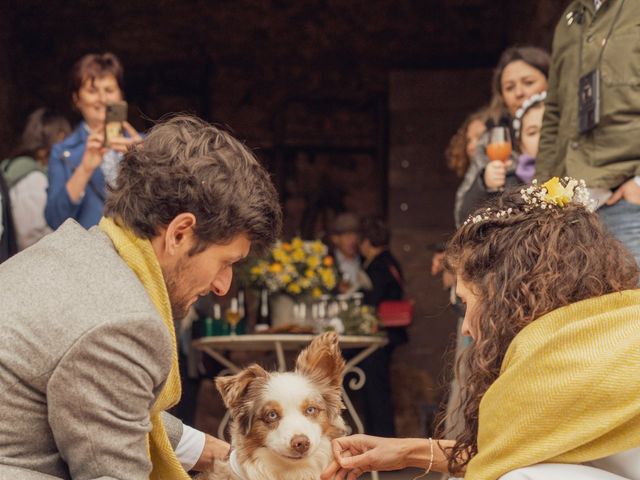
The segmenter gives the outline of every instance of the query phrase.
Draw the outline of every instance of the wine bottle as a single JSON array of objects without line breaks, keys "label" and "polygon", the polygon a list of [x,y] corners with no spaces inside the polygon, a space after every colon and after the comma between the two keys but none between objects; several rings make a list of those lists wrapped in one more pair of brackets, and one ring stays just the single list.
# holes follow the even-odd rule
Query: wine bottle
[{"label": "wine bottle", "polygon": [[267,330],[271,327],[272,323],[269,305],[269,297],[267,289],[264,288],[261,290],[260,299],[258,317],[255,328],[256,332],[262,332]]},{"label": "wine bottle", "polygon": [[237,333],[242,334],[246,333],[247,317],[246,300],[245,291],[242,287],[238,292],[237,298],[238,300],[238,307],[240,316],[240,320],[237,327]]},{"label": "wine bottle", "polygon": [[222,317],[222,311],[221,306],[218,302],[213,305],[213,317],[211,321],[211,331],[210,335],[214,335],[215,336],[220,335],[224,335],[228,334],[228,326]]}]

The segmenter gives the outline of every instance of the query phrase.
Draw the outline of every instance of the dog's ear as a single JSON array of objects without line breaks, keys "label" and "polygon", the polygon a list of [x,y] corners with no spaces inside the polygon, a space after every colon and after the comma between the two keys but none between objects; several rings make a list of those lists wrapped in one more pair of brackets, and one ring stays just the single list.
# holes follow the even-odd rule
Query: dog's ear
[{"label": "dog's ear", "polygon": [[313,380],[323,383],[327,382],[332,386],[341,388],[345,365],[338,343],[338,335],[334,332],[327,332],[315,338],[308,347],[299,354],[296,363],[296,371],[309,377]]},{"label": "dog's ear", "polygon": [[319,386],[332,412],[338,414],[343,407],[341,399],[341,393],[345,362],[338,344],[338,335],[334,332],[327,332],[315,338],[307,348],[301,352],[296,361],[296,372],[304,375]]},{"label": "dog's ear", "polygon": [[221,395],[225,405],[229,410],[232,418],[237,422],[242,430],[243,434],[247,434],[251,427],[253,407],[260,388],[265,384],[269,375],[263,368],[255,363],[237,374],[230,376],[222,376],[215,379],[216,386]]}]

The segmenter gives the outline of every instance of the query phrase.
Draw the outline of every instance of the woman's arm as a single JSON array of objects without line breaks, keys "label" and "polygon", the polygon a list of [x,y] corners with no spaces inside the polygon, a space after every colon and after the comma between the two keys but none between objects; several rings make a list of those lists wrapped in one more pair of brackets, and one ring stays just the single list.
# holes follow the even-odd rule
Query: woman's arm
[{"label": "woman's arm", "polygon": [[104,135],[102,132],[91,133],[88,137],[85,151],[82,159],[79,165],[72,174],[66,184],[66,189],[70,198],[73,203],[79,203],[83,196],[87,185],[96,169],[102,162],[104,147],[103,149]]},{"label": "woman's arm", "polygon": [[66,157],[62,144],[57,144],[52,148],[48,167],[49,186],[47,194],[47,202],[45,210],[45,218],[51,228],[56,229],[68,218],[76,218],[87,186],[95,170],[102,161],[102,145],[103,133],[98,133],[89,135],[82,159],[74,170],[72,166],[76,162]]},{"label": "woman's arm", "polygon": [[431,446],[433,446],[433,459],[431,471],[443,473],[448,473],[448,458],[445,453],[446,449],[451,448],[455,444],[455,440],[417,439],[403,439],[407,441],[406,467],[411,467],[427,469],[431,463]]},{"label": "woman's arm", "polygon": [[321,475],[321,480],[340,479],[354,479],[364,472],[400,470],[409,467],[427,469],[431,463],[431,471],[448,473],[448,460],[444,450],[453,446],[456,441],[450,440],[434,440],[415,438],[409,438],[401,439],[376,437],[365,435],[354,435],[333,440],[334,461]]},{"label": "woman's arm", "polygon": [[70,177],[70,167],[65,163],[65,159],[63,158],[64,150],[61,144],[57,144],[52,148],[48,166],[48,181],[47,198],[45,210],[45,218],[49,226],[54,229],[58,228],[67,218],[75,217],[80,207],[80,203],[74,204],[70,198],[66,188],[66,184]]}]

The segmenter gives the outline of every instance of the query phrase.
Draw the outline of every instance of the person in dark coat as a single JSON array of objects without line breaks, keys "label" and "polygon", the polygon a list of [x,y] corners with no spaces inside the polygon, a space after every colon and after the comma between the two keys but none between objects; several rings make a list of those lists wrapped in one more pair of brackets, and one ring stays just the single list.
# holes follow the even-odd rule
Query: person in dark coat
[{"label": "person in dark coat", "polygon": [[[389,344],[375,352],[361,363],[366,376],[366,381],[362,391],[364,407],[366,430],[374,435],[384,436],[395,431],[394,420],[394,411],[390,380],[390,369],[392,353],[397,346],[407,342],[408,338],[406,328],[402,327],[386,328]],[[390,232],[385,223],[378,219],[369,219],[362,222],[360,250],[364,258],[363,268],[371,281],[372,289],[364,291],[364,303],[376,308],[384,301],[403,299],[404,293],[402,271],[399,263],[389,250]]]}]

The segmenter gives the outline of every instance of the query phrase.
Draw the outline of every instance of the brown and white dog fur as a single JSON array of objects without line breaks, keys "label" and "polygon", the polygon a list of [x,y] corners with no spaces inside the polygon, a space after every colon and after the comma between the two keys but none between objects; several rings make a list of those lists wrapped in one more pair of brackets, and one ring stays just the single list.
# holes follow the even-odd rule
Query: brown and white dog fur
[{"label": "brown and white dog fur", "polygon": [[345,424],[341,416],[342,405],[341,392],[345,363],[339,348],[337,334],[330,332],[317,337],[297,358],[295,372],[269,373],[255,363],[236,375],[216,378],[216,385],[231,416],[231,427],[232,448],[231,459],[224,462],[216,461],[212,472],[197,478],[211,480],[316,480],[332,460],[331,440],[345,434]]}]

